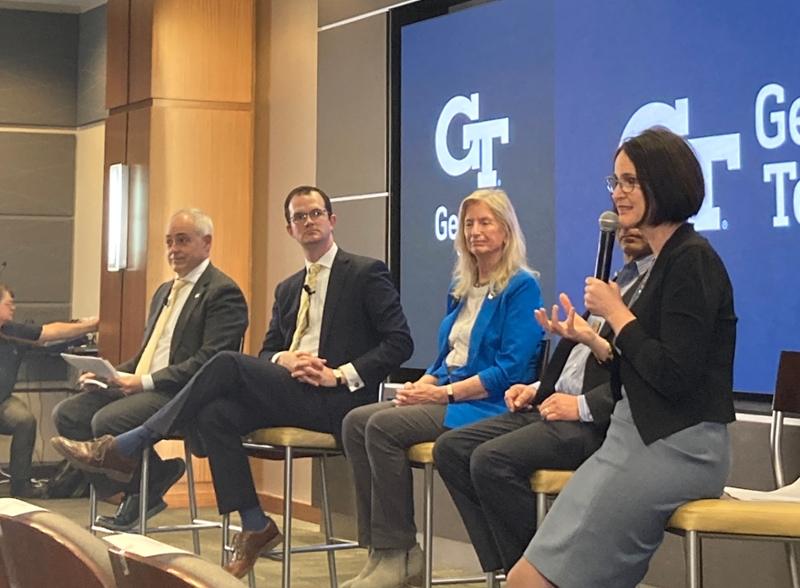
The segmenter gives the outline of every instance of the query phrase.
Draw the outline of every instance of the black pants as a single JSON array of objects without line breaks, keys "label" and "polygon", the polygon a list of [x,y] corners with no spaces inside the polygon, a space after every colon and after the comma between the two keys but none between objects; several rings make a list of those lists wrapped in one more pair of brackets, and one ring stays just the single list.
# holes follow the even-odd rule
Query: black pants
[{"label": "black pants", "polygon": [[340,434],[341,418],[331,406],[351,401],[350,391],[344,386],[333,388],[314,387],[294,379],[286,368],[273,363],[267,358],[258,358],[235,352],[224,351],[219,353],[203,366],[180,392],[144,424],[148,428],[164,437],[188,425],[195,427],[203,441],[208,455],[219,510],[221,514],[253,507],[259,505],[246,452],[240,438],[253,430],[268,427],[297,427],[324,433]]},{"label": "black pants", "polygon": [[[126,395],[116,388],[110,388],[81,392],[62,401],[54,408],[52,416],[56,429],[61,436],[78,441],[84,441],[108,435],[116,436],[139,426],[170,401],[170,396],[154,391],[144,391],[136,394]],[[102,475],[87,473],[87,478],[95,487],[101,499],[123,491],[127,493],[138,493],[140,479],[137,474],[128,485],[113,481]],[[164,465],[155,451],[150,453],[151,480],[155,480]]]},{"label": "black pants", "polygon": [[450,430],[439,437],[434,447],[434,457],[437,469],[451,494],[464,522],[483,569],[487,572],[503,568],[507,573],[522,555],[536,531],[536,501],[529,482],[530,474],[541,469],[575,469],[601,446],[604,436],[593,423],[557,421],[543,421],[537,411],[519,413],[510,413],[490,418],[468,426]]},{"label": "black pants", "polygon": [[17,398],[10,396],[0,403],[0,434],[12,436],[10,451],[10,458],[9,471],[11,478],[11,491],[12,495],[23,492],[30,483],[31,475],[32,454],[34,450],[37,430],[36,419],[26,404]]}]

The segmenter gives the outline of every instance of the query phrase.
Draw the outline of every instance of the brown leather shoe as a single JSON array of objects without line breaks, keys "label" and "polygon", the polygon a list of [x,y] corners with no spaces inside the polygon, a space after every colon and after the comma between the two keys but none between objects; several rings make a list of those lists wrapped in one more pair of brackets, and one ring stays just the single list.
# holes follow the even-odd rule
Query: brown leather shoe
[{"label": "brown leather shoe", "polygon": [[283,541],[283,537],[274,521],[271,519],[262,531],[243,531],[235,535],[233,539],[233,553],[230,560],[223,568],[237,578],[245,576],[253,567],[259,556],[265,554]]},{"label": "brown leather shoe", "polygon": [[75,441],[59,436],[51,439],[51,443],[56,450],[60,454],[76,467],[85,471],[103,474],[115,481],[126,483],[131,481],[139,465],[140,459],[126,457],[118,451],[114,437],[106,435],[99,439],[88,441]]}]

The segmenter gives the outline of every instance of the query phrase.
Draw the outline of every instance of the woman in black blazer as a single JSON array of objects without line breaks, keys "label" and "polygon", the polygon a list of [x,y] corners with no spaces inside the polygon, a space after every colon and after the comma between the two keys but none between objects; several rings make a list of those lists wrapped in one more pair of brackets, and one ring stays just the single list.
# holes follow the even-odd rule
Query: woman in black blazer
[{"label": "woman in black blazer", "polygon": [[577,315],[567,296],[561,295],[567,319],[559,322],[557,306],[549,318],[544,309],[537,311],[537,319],[547,330],[591,346],[600,362],[611,362],[613,388],[618,400],[605,443],[595,455],[576,471],[526,551],[508,576],[508,588],[616,588],[635,587],[645,576],[651,556],[662,541],[667,520],[680,505],[693,500],[720,496],[730,469],[730,445],[726,424],[734,420],[732,388],[736,317],[734,313],[732,287],[724,265],[710,244],[686,221],[698,213],[704,198],[704,178],[695,154],[685,140],[664,128],[652,128],[624,142],[617,152],[608,186],[623,227],[640,227],[657,259],[627,307],[622,301],[617,285],[592,278],[586,279],[585,305],[592,314],[606,319],[616,334],[613,345],[601,338]]}]

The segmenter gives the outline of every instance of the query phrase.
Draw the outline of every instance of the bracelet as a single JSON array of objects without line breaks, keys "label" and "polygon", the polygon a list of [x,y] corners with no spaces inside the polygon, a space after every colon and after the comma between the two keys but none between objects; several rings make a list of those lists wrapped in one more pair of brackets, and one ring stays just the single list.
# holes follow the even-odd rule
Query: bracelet
[{"label": "bracelet", "polygon": [[602,364],[607,362],[613,360],[614,356],[614,350],[612,345],[607,339],[603,339],[608,348],[608,354],[605,360],[601,360],[596,354],[594,354],[597,361]]}]

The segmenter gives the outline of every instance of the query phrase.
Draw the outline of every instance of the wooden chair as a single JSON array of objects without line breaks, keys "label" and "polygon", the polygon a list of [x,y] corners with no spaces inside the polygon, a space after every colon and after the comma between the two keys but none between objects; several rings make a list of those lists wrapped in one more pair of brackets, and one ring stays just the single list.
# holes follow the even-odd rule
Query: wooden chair
[{"label": "wooden chair", "polygon": [[103,538],[108,544],[108,554],[118,588],[139,588],[148,587],[171,588],[241,588],[241,582],[218,566],[201,557],[159,542],[151,538],[135,534],[118,534]]},{"label": "wooden chair", "polygon": [[0,551],[9,586],[16,588],[115,588],[116,584],[105,544],[85,529],[61,515],[13,498],[2,498],[0,502]]},{"label": "wooden chair", "polygon": [[[325,552],[327,556],[331,588],[338,588],[335,555],[336,550],[358,548],[357,542],[336,538],[333,532],[327,480],[326,460],[331,457],[343,455],[342,449],[333,435],[290,427],[277,427],[257,430],[245,437],[243,443],[250,456],[261,459],[280,460],[284,461],[284,477],[283,548],[272,550],[270,557],[280,557],[282,562],[282,588],[289,588],[291,583],[291,554],[315,552]],[[310,546],[292,547],[293,459],[315,457],[319,468],[322,494],[322,520],[325,537],[325,543]],[[229,514],[223,517],[223,560],[225,560],[228,549],[231,526]],[[255,587],[255,578],[252,572],[249,577],[250,588]]]}]

